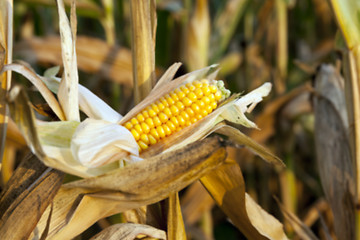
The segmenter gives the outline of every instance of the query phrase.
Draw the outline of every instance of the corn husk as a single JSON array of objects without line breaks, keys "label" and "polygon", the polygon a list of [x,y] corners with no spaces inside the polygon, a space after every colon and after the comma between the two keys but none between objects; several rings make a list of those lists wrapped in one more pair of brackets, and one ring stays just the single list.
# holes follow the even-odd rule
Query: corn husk
[{"label": "corn husk", "polygon": [[64,4],[62,0],[57,0],[57,6],[59,17],[59,26],[60,30],[61,42],[62,58],[64,66],[64,74],[59,88],[58,97],[65,114],[67,120],[71,120],[78,121],[80,120],[78,104],[78,76],[77,61],[75,45],[75,33],[76,33],[74,21],[71,21],[71,27],[65,11]]},{"label": "corn husk", "polygon": [[135,239],[139,235],[143,236],[147,236],[153,238],[166,240],[166,234],[164,231],[151,227],[152,226],[130,223],[126,223],[124,224],[116,224],[109,227],[105,229],[90,239],[91,240],[99,240],[103,239],[112,240],[116,240],[120,239],[125,240],[131,240]]}]

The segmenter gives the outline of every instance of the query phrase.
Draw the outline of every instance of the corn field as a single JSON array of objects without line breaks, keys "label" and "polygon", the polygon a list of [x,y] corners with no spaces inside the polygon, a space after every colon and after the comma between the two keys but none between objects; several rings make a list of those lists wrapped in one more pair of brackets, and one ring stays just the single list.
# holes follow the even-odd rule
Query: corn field
[{"label": "corn field", "polygon": [[226,0],[148,0],[113,1],[108,0],[0,0],[0,192],[0,239],[85,239],[170,239],[218,240],[247,239],[274,240],[293,239],[360,240],[360,124],[360,0]]}]

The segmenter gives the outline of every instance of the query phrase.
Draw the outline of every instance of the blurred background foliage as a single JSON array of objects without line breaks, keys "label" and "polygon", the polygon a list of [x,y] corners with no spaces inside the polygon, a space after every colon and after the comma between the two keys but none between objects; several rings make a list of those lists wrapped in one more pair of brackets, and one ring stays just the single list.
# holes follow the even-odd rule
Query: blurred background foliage
[{"label": "blurred background foliage", "polygon": [[[321,63],[331,63],[339,66],[339,55],[335,46],[337,27],[328,2],[323,0],[230,0],[226,1],[212,0],[167,0],[157,0],[156,69],[157,79],[173,62],[184,62],[178,75],[215,63],[220,64],[219,79],[223,79],[233,92],[246,92],[267,81],[273,82],[272,95],[265,100],[252,116],[262,131],[243,129],[247,134],[260,143],[265,145],[286,162],[286,171],[277,171],[244,149],[229,149],[230,156],[239,163],[243,171],[247,191],[265,210],[274,215],[284,223],[287,232],[291,238],[298,239],[291,226],[283,217],[273,196],[277,196],[287,209],[294,213],[321,238],[328,234],[334,236],[332,215],[323,193],[316,166],[314,140],[314,119],[311,102],[311,81]],[[77,49],[80,83],[86,86],[123,115],[133,106],[130,10],[129,1],[93,0],[77,0]],[[14,2],[14,60],[26,60],[40,75],[48,68],[61,64],[61,54],[56,5],[53,0],[22,0]],[[181,202],[187,232],[192,239],[244,239],[240,232],[227,221],[226,217],[197,183],[181,192]],[[15,141],[8,149],[5,157],[12,156],[14,160],[10,170],[14,168],[24,154],[24,142]],[[121,221],[122,216],[116,216],[101,221],[77,238],[87,239],[111,223]],[[26,80],[15,74],[16,81],[28,87],[32,100],[40,105],[33,106],[39,111],[46,111],[46,106],[42,106],[40,97]],[[20,138],[15,135],[7,138]],[[8,178],[3,176],[3,183]],[[69,6],[70,1],[64,1]]]}]

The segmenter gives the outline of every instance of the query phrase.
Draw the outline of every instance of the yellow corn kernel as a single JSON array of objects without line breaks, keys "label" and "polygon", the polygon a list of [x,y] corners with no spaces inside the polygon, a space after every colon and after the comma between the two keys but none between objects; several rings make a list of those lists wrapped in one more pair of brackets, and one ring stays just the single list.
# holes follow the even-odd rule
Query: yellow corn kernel
[{"label": "yellow corn kernel", "polygon": [[223,94],[219,91],[218,90],[215,94],[215,100],[218,101],[221,99],[222,95]]},{"label": "yellow corn kernel", "polygon": [[182,100],[182,103],[185,104],[183,105],[187,107],[191,105],[192,103],[192,102],[188,97],[184,97]]},{"label": "yellow corn kernel", "polygon": [[176,117],[171,117],[169,122],[172,122],[175,126],[175,127],[179,126],[179,123]]},{"label": "yellow corn kernel", "polygon": [[146,150],[148,147],[148,145],[142,141],[140,141],[142,140],[138,141],[138,143],[139,147],[143,150]]},{"label": "yellow corn kernel", "polygon": [[137,119],[135,118],[133,118],[129,121],[134,125],[135,125],[139,123]]},{"label": "yellow corn kernel", "polygon": [[184,85],[182,85],[181,87],[180,85],[180,89],[185,95],[189,93],[191,91]]},{"label": "yellow corn kernel", "polygon": [[[169,107],[166,107],[163,111],[163,113],[167,115],[169,117],[173,116],[172,115],[172,112]],[[173,107],[172,105],[171,107]]]},{"label": "yellow corn kernel", "polygon": [[155,124],[154,126],[154,122],[152,118],[147,118],[145,121],[145,122],[149,127],[150,128],[154,128]]},{"label": "yellow corn kernel", "polygon": [[162,126],[166,135],[167,136],[171,135],[172,131],[171,130],[168,126],[169,125],[166,124],[162,125]]},{"label": "yellow corn kernel", "polygon": [[197,88],[201,88],[202,87],[202,83],[200,81],[196,80],[193,82],[193,86],[195,86]]},{"label": "yellow corn kernel", "polygon": [[144,121],[145,119],[145,118],[140,112],[136,117],[136,118],[140,123]]},{"label": "yellow corn kernel", "polygon": [[213,110],[212,106],[210,105],[205,105],[207,106],[203,109],[206,110],[206,111],[209,115]]},{"label": "yellow corn kernel", "polygon": [[189,98],[192,102],[193,100],[193,102],[197,100],[197,97],[195,93],[193,92],[189,92],[191,93],[187,94],[187,98]]},{"label": "yellow corn kernel", "polygon": [[135,140],[138,141],[140,138],[140,134],[134,129],[133,129],[129,132],[131,132]]},{"label": "yellow corn kernel", "polygon": [[163,111],[166,107],[163,103],[159,102],[157,102],[157,106],[160,111]]},{"label": "yellow corn kernel", "polygon": [[159,117],[155,116],[157,117],[155,117],[152,119],[155,126],[156,127],[161,125],[162,123]]},{"label": "yellow corn kernel", "polygon": [[200,109],[204,108],[205,104],[203,101],[199,100],[197,101],[196,102],[196,103],[199,107]]},{"label": "yellow corn kernel", "polygon": [[210,103],[211,102],[209,97],[205,96],[201,98],[201,100],[205,105],[209,105]]},{"label": "yellow corn kernel", "polygon": [[150,128],[146,123],[142,122],[141,125],[142,131],[146,134],[150,132]]},{"label": "yellow corn kernel", "polygon": [[[170,130],[174,132],[176,130],[176,126],[175,125],[172,121],[168,121],[166,124],[170,129]],[[177,121],[177,120],[175,117],[176,121]]]},{"label": "yellow corn kernel", "polygon": [[211,93],[215,93],[219,90],[218,89],[215,85],[211,85],[209,86]]},{"label": "yellow corn kernel", "polygon": [[217,102],[212,102],[210,106],[211,106],[213,110],[217,108]]},{"label": "yellow corn kernel", "polygon": [[166,107],[170,106],[169,105],[169,104],[165,98],[166,97],[162,97],[158,100]]},{"label": "yellow corn kernel", "polygon": [[179,114],[185,119],[183,120],[188,120],[190,117],[187,112],[183,111]]},{"label": "yellow corn kernel", "polygon": [[142,111],[142,115],[143,115],[145,119],[148,118],[149,118],[149,114],[147,110],[143,110],[145,111]]},{"label": "yellow corn kernel", "polygon": [[191,109],[196,113],[200,111],[200,107],[195,103],[194,102],[191,106]]},{"label": "yellow corn kernel", "polygon": [[158,134],[160,137],[160,138],[164,138],[166,135],[164,130],[162,126],[158,126],[157,128],[156,126],[156,130]]},{"label": "yellow corn kernel", "polygon": [[206,96],[210,94],[211,92],[210,87],[208,86],[203,86],[201,89],[203,93],[204,96]]},{"label": "yellow corn kernel", "polygon": [[151,134],[149,135],[148,136],[150,145],[153,145],[157,143],[156,137],[155,139]]},{"label": "yellow corn kernel", "polygon": [[133,126],[134,125],[130,122],[127,122],[124,126],[129,130],[131,130]]},{"label": "yellow corn kernel", "polygon": [[168,93],[166,96],[165,94],[165,98],[169,105],[170,106],[174,104],[175,102]]},{"label": "yellow corn kernel", "polygon": [[215,101],[215,95],[212,93],[207,96],[210,100],[211,102]]},{"label": "yellow corn kernel", "polygon": [[179,114],[179,110],[178,107],[177,107],[174,105],[170,107],[171,115],[175,116]]},{"label": "yellow corn kernel", "polygon": [[183,99],[186,95],[186,93],[178,88],[179,89],[177,89],[173,92],[178,96],[179,100]]},{"label": "yellow corn kernel", "polygon": [[180,111],[184,109],[185,108],[184,104],[180,101],[179,101],[175,103],[175,105]]},{"label": "yellow corn kernel", "polygon": [[138,124],[134,126],[134,128],[139,134],[143,133],[143,131],[140,125],[141,124]]},{"label": "yellow corn kernel", "polygon": [[190,85],[188,88],[191,93],[193,91],[197,88],[193,85]]},{"label": "yellow corn kernel", "polygon": [[149,138],[147,134],[141,134],[140,136],[140,140],[147,144],[149,144]]},{"label": "yellow corn kernel", "polygon": [[179,98],[176,93],[172,92],[171,91],[170,96],[175,102],[179,101]]},{"label": "yellow corn kernel", "polygon": [[197,88],[194,92],[195,96],[196,94],[197,99],[198,99],[202,98],[204,94],[200,88]]},{"label": "yellow corn kernel", "polygon": [[177,115],[177,119],[178,121],[180,126],[184,126],[186,122],[185,121],[183,117],[179,115],[178,117]]},{"label": "yellow corn kernel", "polygon": [[151,136],[152,136],[157,140],[161,139],[160,138],[160,135],[158,133],[155,128],[151,129],[150,132]]},{"label": "yellow corn kernel", "polygon": [[168,120],[168,117],[165,113],[161,112],[162,113],[158,113],[160,114],[158,115],[161,122],[164,123]]},{"label": "yellow corn kernel", "polygon": [[150,117],[155,117],[157,114],[154,110],[150,108],[148,111]]},{"label": "yellow corn kernel", "polygon": [[185,109],[186,113],[188,113],[189,116],[193,116],[195,114],[193,110],[189,107]]}]

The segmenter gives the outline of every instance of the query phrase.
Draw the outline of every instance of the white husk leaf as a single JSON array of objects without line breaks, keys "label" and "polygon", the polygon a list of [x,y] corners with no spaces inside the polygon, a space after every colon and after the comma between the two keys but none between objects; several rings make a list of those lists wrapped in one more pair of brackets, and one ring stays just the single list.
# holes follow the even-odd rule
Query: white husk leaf
[{"label": "white husk leaf", "polygon": [[79,125],[74,134],[71,141],[71,148],[73,155],[77,161],[81,162],[84,166],[92,168],[100,166],[115,160],[120,160],[129,154],[138,156],[139,152],[137,143],[130,132],[123,126],[101,120],[97,120],[88,118]]},{"label": "white husk leaf", "polygon": [[79,109],[78,102],[78,81],[77,60],[75,46],[75,36],[72,34],[69,21],[66,15],[64,4],[62,0],[57,0],[58,11],[59,17],[59,23],[61,42],[62,58],[64,66],[64,73],[59,89],[58,93],[58,97],[67,119],[68,120],[80,121]]},{"label": "white husk leaf", "polygon": [[[80,110],[86,114],[90,118],[101,120],[105,120],[109,122],[115,123],[120,121],[123,116],[114,110],[101,99],[94,94],[89,90],[80,84],[79,84],[78,88],[79,94],[79,104]],[[57,73],[58,68],[54,67],[47,70],[42,78],[42,79],[48,88],[55,93],[59,92],[58,91],[60,82],[60,78],[55,77]]]}]

